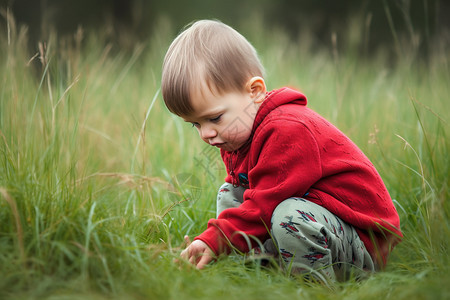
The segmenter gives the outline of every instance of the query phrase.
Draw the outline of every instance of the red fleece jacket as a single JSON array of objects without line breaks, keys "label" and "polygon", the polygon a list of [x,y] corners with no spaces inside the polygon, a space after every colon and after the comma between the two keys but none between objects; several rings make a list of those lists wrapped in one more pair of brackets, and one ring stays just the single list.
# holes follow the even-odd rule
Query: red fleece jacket
[{"label": "red fleece jacket", "polygon": [[269,237],[272,213],[278,204],[289,197],[302,197],[324,207],[334,214],[355,227],[361,239],[372,256],[380,266],[384,264],[391,249],[401,237],[399,218],[385,185],[371,162],[353,142],[334,126],[318,114],[306,107],[306,97],[299,92],[288,88],[283,88],[269,93],[257,112],[249,142],[237,151],[231,152],[222,151],[221,155],[227,169],[226,182],[245,186],[244,201],[238,208],[230,208],[223,211],[217,219],[211,219],[206,230],[196,238],[202,240],[217,254],[230,252],[230,243],[240,251],[246,252],[256,245],[253,236],[263,242]]}]

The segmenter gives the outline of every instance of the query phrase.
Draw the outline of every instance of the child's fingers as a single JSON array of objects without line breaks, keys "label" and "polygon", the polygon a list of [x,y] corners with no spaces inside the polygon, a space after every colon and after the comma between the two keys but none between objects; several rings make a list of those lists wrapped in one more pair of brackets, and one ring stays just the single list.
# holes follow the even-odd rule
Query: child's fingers
[{"label": "child's fingers", "polygon": [[[174,263],[177,264],[180,270],[184,268],[182,267],[191,266],[192,264],[191,259],[188,254],[188,250],[186,248],[180,255],[180,257],[174,259]],[[185,264],[188,263],[190,264]]]},{"label": "child's fingers", "polygon": [[191,243],[190,239],[188,235],[185,235],[184,238],[184,242],[186,243],[186,247],[188,247]]},{"label": "child's fingers", "polygon": [[202,269],[208,264],[211,262],[212,258],[210,255],[206,254],[205,254],[203,255],[202,255],[196,266],[198,270],[199,269]]},{"label": "child's fingers", "polygon": [[[186,235],[185,234],[183,244],[187,244],[185,246],[181,245],[181,247],[185,248],[180,254],[180,258],[187,261],[189,260],[189,246],[191,243],[190,238]],[[175,261],[176,263],[180,263],[180,260],[176,259]]]},{"label": "child's fingers", "polygon": [[181,270],[181,267],[185,265],[184,263],[187,262],[189,262],[189,252],[188,248],[186,248],[180,253],[180,257],[174,259],[174,263],[178,265]]},{"label": "child's fingers", "polygon": [[195,262],[196,258],[195,256],[190,256],[189,258],[189,262],[190,264],[195,266]]}]

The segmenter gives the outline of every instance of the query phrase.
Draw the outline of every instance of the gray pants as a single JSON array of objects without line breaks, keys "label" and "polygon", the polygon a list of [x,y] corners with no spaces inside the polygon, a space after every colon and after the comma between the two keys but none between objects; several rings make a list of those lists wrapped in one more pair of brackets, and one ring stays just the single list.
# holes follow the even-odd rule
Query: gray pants
[{"label": "gray pants", "polygon": [[[263,252],[278,258],[283,262],[283,266],[293,273],[310,273],[315,277],[323,281],[336,280],[343,281],[353,275],[358,277],[368,272],[373,272],[375,269],[373,261],[354,228],[324,208],[303,198],[292,197],[285,200],[278,205],[272,214],[270,234],[272,238],[263,242]],[[243,194],[245,190],[243,187],[235,187],[231,184],[225,183],[220,188],[217,197],[217,216],[225,209],[239,206],[243,201]]]}]

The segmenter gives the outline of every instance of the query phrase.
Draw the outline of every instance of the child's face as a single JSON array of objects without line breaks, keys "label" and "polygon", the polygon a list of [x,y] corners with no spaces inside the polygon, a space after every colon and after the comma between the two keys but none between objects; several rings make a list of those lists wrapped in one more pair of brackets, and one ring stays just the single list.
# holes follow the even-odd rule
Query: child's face
[{"label": "child's face", "polygon": [[238,149],[246,143],[250,136],[255,116],[258,109],[262,101],[258,100],[250,90],[243,92],[229,92],[222,95],[215,95],[206,87],[204,87],[193,94],[192,101],[192,105],[194,109],[193,113],[182,117],[185,121],[193,124],[196,128],[202,140],[211,145],[227,151],[233,151]]}]

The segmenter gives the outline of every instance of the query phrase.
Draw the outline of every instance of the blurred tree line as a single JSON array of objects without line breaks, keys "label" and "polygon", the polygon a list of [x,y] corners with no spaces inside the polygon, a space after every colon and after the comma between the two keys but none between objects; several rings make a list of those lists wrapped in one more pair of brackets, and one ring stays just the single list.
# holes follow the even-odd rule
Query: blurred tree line
[{"label": "blurred tree line", "polygon": [[[331,36],[352,26],[360,26],[365,27],[366,48],[375,49],[380,45],[394,45],[400,37],[411,41],[415,40],[426,53],[429,43],[436,39],[449,39],[450,17],[450,1],[446,0],[348,0],[344,1],[328,0],[193,0],[186,1],[178,0],[8,0],[0,0],[0,8],[5,16],[6,8],[13,14],[17,22],[28,26],[31,45],[36,45],[37,41],[46,40],[50,32],[55,31],[60,35],[73,34],[80,25],[85,29],[108,30],[111,37],[127,36],[127,40],[133,42],[147,39],[163,17],[177,31],[192,20],[206,18],[213,18],[221,20],[240,30],[254,17],[258,16],[265,28],[277,28],[287,33],[293,39],[297,39],[304,28],[310,30],[318,45],[326,45],[332,42]],[[361,19],[359,24],[350,23],[356,16]],[[2,31],[6,22],[2,19]]]}]

